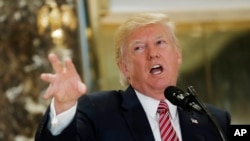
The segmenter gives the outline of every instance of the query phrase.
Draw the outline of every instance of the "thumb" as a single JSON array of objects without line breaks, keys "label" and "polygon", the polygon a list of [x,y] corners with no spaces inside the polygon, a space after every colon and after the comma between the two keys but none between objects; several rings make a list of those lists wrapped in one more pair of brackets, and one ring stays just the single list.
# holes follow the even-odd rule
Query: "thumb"
[{"label": "thumb", "polygon": [[43,97],[44,99],[48,99],[53,96],[52,90],[51,86],[52,88],[51,83],[48,88],[44,94]]}]

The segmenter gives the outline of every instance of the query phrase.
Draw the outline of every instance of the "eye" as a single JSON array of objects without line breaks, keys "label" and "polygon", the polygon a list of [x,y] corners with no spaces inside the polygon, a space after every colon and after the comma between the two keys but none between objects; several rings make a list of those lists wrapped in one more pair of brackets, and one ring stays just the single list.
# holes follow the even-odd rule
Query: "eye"
[{"label": "eye", "polygon": [[157,40],[156,45],[162,47],[166,47],[167,46],[167,42],[165,40],[161,39],[159,40]]},{"label": "eye", "polygon": [[138,45],[136,46],[132,49],[136,52],[142,52],[143,51],[145,47],[142,45]]},{"label": "eye", "polygon": [[155,43],[158,45],[165,43],[165,41],[163,40],[159,40]]}]

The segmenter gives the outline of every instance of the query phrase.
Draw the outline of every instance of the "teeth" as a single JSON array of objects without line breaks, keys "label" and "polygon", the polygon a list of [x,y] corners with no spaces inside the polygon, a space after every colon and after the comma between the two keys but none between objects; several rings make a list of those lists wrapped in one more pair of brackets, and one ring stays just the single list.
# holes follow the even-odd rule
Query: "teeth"
[{"label": "teeth", "polygon": [[158,64],[153,66],[152,67],[150,71],[151,74],[158,74],[162,73],[162,66]]},{"label": "teeth", "polygon": [[151,68],[156,68],[160,67],[160,65],[156,65]]},{"label": "teeth", "polygon": [[156,72],[153,74],[160,74],[162,72],[160,71]]}]

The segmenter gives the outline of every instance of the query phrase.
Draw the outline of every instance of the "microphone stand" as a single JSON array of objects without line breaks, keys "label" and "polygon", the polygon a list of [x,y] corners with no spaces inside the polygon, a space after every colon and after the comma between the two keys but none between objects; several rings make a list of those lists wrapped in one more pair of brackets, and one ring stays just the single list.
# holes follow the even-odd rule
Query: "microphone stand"
[{"label": "microphone stand", "polygon": [[211,120],[211,121],[215,127],[217,132],[220,137],[221,141],[226,141],[226,140],[223,133],[222,134],[222,130],[218,123],[215,119],[210,113],[207,109],[206,107],[201,100],[197,97],[197,93],[193,87],[194,86],[189,86],[187,89],[188,93],[189,93],[194,96],[195,99],[201,107],[205,114],[208,116],[209,120]]}]

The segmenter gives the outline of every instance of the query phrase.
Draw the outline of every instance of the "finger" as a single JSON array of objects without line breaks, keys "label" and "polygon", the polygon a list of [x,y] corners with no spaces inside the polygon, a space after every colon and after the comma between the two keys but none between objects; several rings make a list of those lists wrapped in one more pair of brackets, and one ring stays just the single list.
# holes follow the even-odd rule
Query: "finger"
[{"label": "finger", "polygon": [[53,96],[53,92],[52,89],[53,91],[51,83],[43,96],[44,99],[48,99],[52,97]]},{"label": "finger", "polygon": [[75,66],[70,58],[66,58],[68,59],[65,59],[65,65],[67,69],[67,71],[69,71],[71,73],[77,73],[77,71],[75,67]]},{"label": "finger", "polygon": [[87,88],[85,84],[81,82],[78,82],[78,84],[77,89],[79,93],[84,94],[87,92]]},{"label": "finger", "polygon": [[40,78],[44,81],[49,82],[51,82],[49,83],[54,82],[55,76],[54,74],[46,73],[42,73],[40,76]]},{"label": "finger", "polygon": [[56,73],[61,73],[63,70],[63,65],[56,55],[54,53],[50,53],[48,57],[51,63],[53,68]]}]

